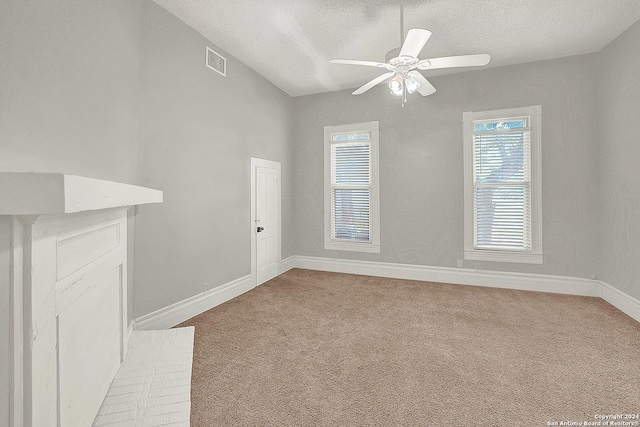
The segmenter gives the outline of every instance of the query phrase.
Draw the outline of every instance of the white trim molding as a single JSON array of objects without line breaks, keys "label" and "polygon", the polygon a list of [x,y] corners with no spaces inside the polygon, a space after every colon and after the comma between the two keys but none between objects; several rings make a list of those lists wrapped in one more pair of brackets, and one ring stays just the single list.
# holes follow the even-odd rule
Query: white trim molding
[{"label": "white trim molding", "polygon": [[[191,297],[137,318],[129,323],[129,336],[133,330],[149,330],[171,328],[185,321],[247,292],[255,288],[251,275],[247,275]],[[294,256],[289,257],[281,260],[279,274],[282,274],[294,268]]]},{"label": "white trim molding", "polygon": [[42,173],[0,172],[0,192],[3,198],[3,202],[0,206],[0,215],[30,215],[65,214],[124,207],[152,203],[161,203],[163,199],[163,192],[154,189],[111,181],[57,173]]},{"label": "white trim molding", "polygon": [[184,321],[232,299],[254,288],[251,275],[248,275],[209,290],[137,318],[135,321],[135,330],[167,329],[177,325]]},{"label": "white trim molding", "polygon": [[510,252],[506,251],[478,250],[464,250],[464,260],[487,261],[494,261],[520,263],[543,264],[543,255],[541,254]]},{"label": "white trim molding", "polygon": [[[281,261],[280,275],[294,268],[342,273],[442,283],[554,293],[581,296],[600,297],[640,323],[640,301],[606,283],[596,280],[563,276],[493,271],[478,271],[470,269],[350,260],[303,256],[290,256]],[[250,274],[207,291],[138,318],[129,325],[130,330],[133,324],[136,330],[145,329],[159,329],[170,328],[236,297],[254,288]]]},{"label": "white trim molding", "polygon": [[279,274],[282,274],[294,268],[294,256],[290,256],[282,260],[280,266],[280,270]]},{"label": "white trim molding", "polygon": [[600,297],[607,302],[637,321],[640,322],[640,301],[605,282],[600,281]]},{"label": "white trim molding", "polygon": [[294,268],[383,277],[476,286],[555,293],[582,296],[599,297],[640,323],[640,301],[618,289],[604,282],[590,279],[564,276],[493,271],[478,271],[470,269],[376,262],[324,258],[320,257],[294,256]]},{"label": "white trim molding", "polygon": [[[374,121],[367,122],[324,127],[324,249],[331,250],[350,251],[372,253],[380,253],[380,242],[379,163],[379,121]],[[347,188],[369,188],[370,192],[369,207],[369,241],[358,241],[335,238],[333,234],[332,213],[334,209],[333,192],[335,183],[332,183],[332,146],[352,143],[368,144],[370,148],[370,158],[369,162],[370,180],[368,185]],[[334,141],[333,136],[342,133],[369,133],[369,139],[342,141]]]},{"label": "white trim molding", "polygon": [[9,328],[11,375],[10,379],[9,412],[9,425],[13,427],[22,427],[24,423],[24,385],[25,373],[24,348],[25,330],[24,321],[25,311],[23,294],[24,290],[23,283],[24,274],[23,267],[23,232],[30,230],[29,226],[24,227],[19,217],[12,217],[10,221],[11,231],[10,235],[11,241],[11,263],[10,267],[11,275],[11,281],[10,330]]},{"label": "white trim molding", "polygon": [[417,265],[324,258],[318,257],[296,256],[294,264],[297,268],[394,278],[466,285],[512,289],[587,296],[600,296],[599,287],[599,282],[595,280],[561,276],[492,271],[478,271],[470,269],[443,267],[436,267]]},{"label": "white trim molding", "polygon": [[373,244],[369,242],[343,242],[336,240],[332,241],[325,241],[325,246],[323,247],[327,250],[335,250],[354,251],[366,253],[380,253],[380,244]]},{"label": "white trim molding", "polygon": [[132,319],[129,323],[127,331],[127,348],[132,334],[135,328],[135,319]]},{"label": "white trim molding", "polygon": [[281,274],[282,270],[281,250],[282,232],[281,215],[282,211],[281,204],[281,164],[280,162],[251,157],[250,160],[250,186],[250,208],[251,212],[250,216],[251,248],[251,281],[254,286],[258,286],[258,266],[257,268],[258,253],[257,243],[258,237],[256,232],[257,222],[257,190],[256,186],[257,168],[260,167],[268,168],[277,170],[276,191],[277,203],[277,234],[276,275]]},{"label": "white trim molding", "polygon": [[[542,179],[541,124],[542,108],[540,104],[534,106],[487,111],[463,112],[463,147],[464,181],[464,259],[471,260],[539,264],[543,264],[542,239]],[[522,118],[528,126],[522,130],[530,132],[530,152],[528,157],[530,164],[530,232],[526,232],[527,228],[525,224],[525,235],[530,234],[531,246],[528,250],[523,251],[495,248],[478,248],[475,244],[475,165],[475,145],[474,122],[486,120],[497,121],[511,119]]]}]

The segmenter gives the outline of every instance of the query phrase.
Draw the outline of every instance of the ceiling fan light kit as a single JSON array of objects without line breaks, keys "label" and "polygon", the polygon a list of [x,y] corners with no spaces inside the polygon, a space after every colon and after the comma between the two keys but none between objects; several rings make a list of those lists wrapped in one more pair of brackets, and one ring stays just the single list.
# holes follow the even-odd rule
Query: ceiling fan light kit
[{"label": "ceiling fan light kit", "polygon": [[413,93],[420,88],[421,84],[415,79],[413,74],[409,73],[407,78],[405,80],[405,86],[408,93],[411,94]]},{"label": "ceiling fan light kit", "polygon": [[401,75],[396,75],[395,77],[391,79],[388,85],[390,89],[392,95],[399,96],[403,95],[404,87],[404,80]]},{"label": "ceiling fan light kit", "polygon": [[[419,28],[411,28],[400,48],[393,49],[386,54],[384,63],[380,62],[338,59],[331,59],[329,63],[366,66],[383,68],[388,72],[377,77],[354,91],[352,95],[360,95],[378,84],[390,79],[388,85],[392,95],[401,97],[401,105],[405,106],[407,93],[411,94],[417,91],[424,97],[436,92],[435,87],[417,70],[427,70],[460,67],[483,66],[489,63],[491,57],[487,54],[463,55],[420,60],[418,56],[431,35],[431,31]],[[401,42],[404,35],[403,10],[402,4],[400,9],[401,19]]]}]

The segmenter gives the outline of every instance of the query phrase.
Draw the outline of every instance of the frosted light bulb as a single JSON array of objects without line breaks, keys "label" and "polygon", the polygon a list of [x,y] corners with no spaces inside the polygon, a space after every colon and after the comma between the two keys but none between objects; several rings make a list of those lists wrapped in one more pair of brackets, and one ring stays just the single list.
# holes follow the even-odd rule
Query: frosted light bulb
[{"label": "frosted light bulb", "polygon": [[406,80],[405,81],[406,88],[409,94],[413,93],[420,88],[421,84],[412,77],[411,77]]},{"label": "frosted light bulb", "polygon": [[389,87],[391,91],[391,95],[392,94],[396,96],[402,96],[403,92],[403,80],[401,76],[400,75],[396,75],[389,83]]}]

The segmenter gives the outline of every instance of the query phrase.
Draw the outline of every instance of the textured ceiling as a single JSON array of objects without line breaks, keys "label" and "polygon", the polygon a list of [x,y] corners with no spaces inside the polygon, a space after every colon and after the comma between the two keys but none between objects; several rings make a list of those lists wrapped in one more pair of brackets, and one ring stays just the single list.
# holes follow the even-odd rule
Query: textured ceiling
[{"label": "textured ceiling", "polygon": [[[329,64],[328,60],[334,58],[382,61],[389,50],[400,46],[400,2],[375,0],[154,0],[160,5],[292,96],[297,96],[358,87],[381,73],[376,68]],[[640,0],[403,0],[405,33],[414,26],[431,30],[433,34],[420,55],[421,59],[442,56],[483,53],[489,53],[492,58],[488,68],[598,51],[640,18]],[[423,73],[427,76],[447,73],[440,70]]]}]

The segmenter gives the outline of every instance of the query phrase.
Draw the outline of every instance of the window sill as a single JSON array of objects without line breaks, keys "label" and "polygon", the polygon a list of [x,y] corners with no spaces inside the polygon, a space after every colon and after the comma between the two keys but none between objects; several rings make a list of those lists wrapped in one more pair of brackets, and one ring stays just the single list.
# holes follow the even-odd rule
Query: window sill
[{"label": "window sill", "polygon": [[539,264],[543,264],[543,255],[540,253],[523,253],[502,251],[482,250],[465,250],[464,257],[467,260],[483,261],[504,262],[518,263]]},{"label": "window sill", "polygon": [[325,241],[324,249],[333,250],[338,250],[358,252],[373,253],[380,253],[380,245],[375,245],[371,243],[349,242]]}]

